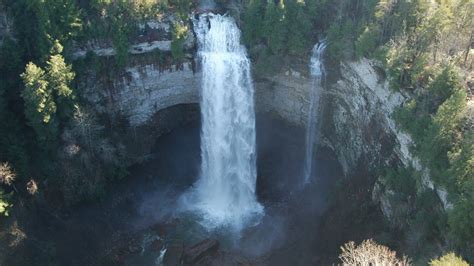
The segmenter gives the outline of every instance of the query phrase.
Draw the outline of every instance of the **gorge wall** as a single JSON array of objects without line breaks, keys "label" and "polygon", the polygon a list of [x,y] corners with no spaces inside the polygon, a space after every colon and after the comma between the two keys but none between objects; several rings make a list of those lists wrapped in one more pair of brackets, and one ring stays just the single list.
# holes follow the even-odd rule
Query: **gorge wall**
[{"label": "gorge wall", "polygon": [[[412,165],[423,174],[420,190],[428,188],[436,191],[445,209],[450,207],[443,189],[435,188],[429,177],[429,173],[410,152],[411,138],[397,128],[391,116],[394,109],[402,104],[409,96],[390,90],[382,68],[375,62],[365,59],[355,62],[345,62],[328,69],[329,76],[321,99],[323,112],[319,113],[321,124],[321,135],[318,141],[318,146],[327,147],[335,152],[346,176],[350,177],[353,170],[362,165],[369,175],[374,175],[373,200],[380,203],[382,212],[389,219],[393,217],[393,205],[390,198],[394,192],[385,188],[377,178],[375,169],[396,164],[407,166]],[[104,78],[91,74],[79,82],[83,96],[94,108],[97,112],[111,118],[120,117],[126,120],[130,131],[135,136],[130,146],[137,150],[134,154],[142,156],[149,152],[150,143],[160,135],[183,123],[199,120],[199,110],[197,105],[200,95],[200,84],[201,74],[192,55],[188,54],[187,59],[176,65],[169,65],[165,69],[152,62],[146,61],[128,66],[122,72],[106,78],[107,82],[96,82]],[[308,63],[304,61],[285,66],[277,73],[254,77],[256,113],[270,113],[298,126],[306,126],[311,84],[308,71]],[[193,36],[188,35],[189,43],[195,43]]]}]

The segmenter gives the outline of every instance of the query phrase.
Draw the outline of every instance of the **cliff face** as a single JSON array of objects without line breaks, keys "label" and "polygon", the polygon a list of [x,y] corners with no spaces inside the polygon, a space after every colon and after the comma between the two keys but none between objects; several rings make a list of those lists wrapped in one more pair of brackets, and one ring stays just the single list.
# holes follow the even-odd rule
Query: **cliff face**
[{"label": "cliff face", "polygon": [[94,106],[98,112],[113,116],[120,115],[126,118],[130,125],[134,127],[144,125],[151,119],[153,115],[159,111],[175,105],[195,103],[199,102],[199,91],[200,73],[194,73],[191,62],[187,62],[178,67],[173,65],[168,69],[163,71],[157,66],[150,64],[141,65],[125,68],[124,73],[114,78],[104,87],[104,83],[96,82],[96,76],[89,76],[81,84],[86,99]]},{"label": "cliff face", "polygon": [[[406,208],[392,199],[395,192],[385,187],[378,176],[378,170],[398,164],[407,167],[412,166],[417,170],[422,173],[421,180],[418,184],[417,191],[429,189],[435,191],[440,201],[440,206],[445,210],[451,208],[451,204],[447,199],[445,190],[434,185],[429,176],[429,172],[409,150],[412,143],[411,137],[398,129],[392,115],[394,110],[410,97],[391,90],[382,70],[377,63],[366,59],[355,62],[342,62],[338,69],[328,70],[341,73],[335,80],[327,83],[321,95],[321,111],[318,115],[321,130],[317,145],[332,149],[337,155],[346,177],[350,178],[357,169],[363,168],[369,178],[373,179],[373,186],[368,188],[374,201],[379,203],[381,211],[394,224],[405,221],[399,221],[395,213],[397,208]],[[300,67],[289,68],[281,73],[273,76],[267,77],[256,83],[256,96],[257,110],[261,112],[271,112],[297,125],[306,126],[307,115],[309,102],[309,93],[312,88],[311,80],[306,76],[307,70]]]},{"label": "cliff face", "polygon": [[366,168],[368,175],[374,175],[375,181],[372,191],[372,199],[380,204],[380,208],[386,218],[394,224],[406,221],[400,221],[395,213],[397,208],[413,208],[413,206],[397,206],[397,202],[392,199],[396,192],[390,190],[383,185],[383,181],[379,179],[377,170],[386,167],[392,167],[397,164],[407,167],[412,166],[421,173],[421,182],[417,182],[416,191],[432,190],[436,193],[440,201],[440,207],[446,210],[453,207],[446,197],[447,193],[443,188],[436,187],[430,179],[429,172],[409,150],[413,143],[410,136],[398,129],[392,115],[393,111],[410,97],[390,89],[387,81],[384,77],[383,72],[377,63],[366,59],[355,62],[345,62],[341,64],[340,69],[341,77],[334,83],[329,85],[326,89],[323,101],[324,112],[320,118],[322,122],[322,134],[321,145],[326,145],[333,149],[337,154],[346,176],[350,177],[352,172],[362,164]]},{"label": "cliff face", "polygon": [[298,126],[306,126],[307,120],[307,116],[310,100],[310,93],[311,84],[310,79],[303,75],[304,69],[298,70],[290,68],[279,74],[265,77],[256,82],[255,83],[255,97],[257,112],[262,112],[271,113],[281,118]]},{"label": "cliff face", "polygon": [[[328,83],[321,94],[321,112],[317,115],[321,130],[318,145],[330,148],[335,152],[343,168],[345,175],[349,178],[355,169],[362,166],[370,175],[375,176],[372,191],[373,200],[380,203],[381,209],[387,218],[392,219],[394,206],[390,196],[395,193],[386,189],[377,179],[375,170],[396,164],[407,166],[412,165],[423,174],[421,185],[418,190],[433,189],[438,195],[445,209],[451,207],[443,190],[434,186],[429,177],[429,173],[409,151],[412,142],[409,136],[398,129],[391,116],[395,108],[403,103],[408,98],[398,92],[391,91],[380,67],[374,62],[363,59],[356,62],[343,62],[336,69],[328,70],[341,74]],[[196,106],[183,108],[178,107],[199,103],[201,74],[195,70],[195,59],[191,56],[181,65],[169,65],[165,70],[149,61],[128,66],[120,74],[107,77],[107,82],[96,82],[103,78],[94,73],[79,81],[83,98],[87,99],[97,112],[109,117],[123,117],[134,131],[145,129],[146,133],[139,133],[149,142],[158,137],[163,128],[170,129],[182,122],[189,122],[185,110],[192,110],[191,118],[198,119]],[[307,67],[303,64],[287,67],[279,73],[258,78],[255,82],[255,105],[258,112],[270,113],[299,126],[306,126],[310,91],[312,87]],[[138,137],[132,146],[147,146]],[[160,111],[167,109],[165,119],[158,119]],[[166,32],[166,25],[161,24],[156,26]],[[191,34],[188,42],[190,46],[195,42]],[[179,114],[180,119],[173,119],[173,113]],[[160,42],[167,42],[166,33]],[[103,56],[98,49],[95,54]],[[166,46],[161,52],[167,52]],[[147,56],[147,50],[141,56]]]}]

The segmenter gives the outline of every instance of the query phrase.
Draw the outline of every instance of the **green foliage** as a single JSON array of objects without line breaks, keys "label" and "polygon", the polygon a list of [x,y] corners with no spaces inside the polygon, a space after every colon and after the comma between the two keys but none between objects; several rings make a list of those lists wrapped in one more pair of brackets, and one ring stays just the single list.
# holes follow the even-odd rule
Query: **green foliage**
[{"label": "green foliage", "polygon": [[284,13],[285,13],[283,0],[276,4],[272,1],[267,2],[267,6],[264,17],[263,31],[267,46],[273,54],[280,54],[284,52],[286,43],[285,43],[287,32],[287,22]]},{"label": "green foliage", "polygon": [[437,259],[431,261],[430,264],[432,266],[448,266],[446,265],[453,266],[469,266],[469,264],[460,257],[456,256],[457,255],[453,252],[451,252]]},{"label": "green foliage", "polygon": [[[459,246],[470,246],[474,237],[474,227],[471,221],[474,217],[469,217],[474,210],[474,139],[472,130],[465,127],[468,116],[467,109],[467,95],[461,84],[457,73],[452,66],[446,66],[433,80],[425,91],[416,98],[408,102],[394,113],[394,117],[404,130],[410,133],[415,143],[414,152],[430,170],[430,174],[436,184],[444,187],[448,190],[451,201],[455,203],[453,208],[448,214],[447,224],[428,225],[431,223],[425,223],[428,229],[424,230],[425,235],[433,234],[433,229],[446,227],[451,236]],[[433,210],[418,206],[419,213],[424,213],[423,216],[432,214]],[[436,203],[436,198],[428,201]],[[419,217],[419,225],[424,218]],[[443,221],[439,216],[436,220]]]},{"label": "green foliage", "polygon": [[350,58],[353,50],[353,43],[352,39],[354,36],[354,32],[356,31],[355,26],[351,20],[348,20],[342,23],[335,23],[331,25],[327,31],[327,39],[330,44],[328,50],[330,55],[333,59],[338,60],[345,58]]},{"label": "green foliage", "polygon": [[10,194],[6,194],[3,189],[3,188],[0,187],[0,216],[8,216],[9,214],[9,210],[12,206],[13,205],[9,202],[11,197],[11,192]]},{"label": "green foliage", "polygon": [[34,61],[39,59],[46,60],[51,47],[54,43],[54,40],[58,40],[62,43],[68,43],[75,37],[79,35],[82,29],[81,14],[74,0],[53,0],[49,1],[37,0],[4,0],[5,7],[10,10],[15,20],[15,28],[18,33],[18,39],[20,44],[25,47],[30,59]]},{"label": "green foliage", "polygon": [[130,13],[128,7],[128,3],[122,0],[117,2],[109,7],[109,12],[106,18],[110,26],[112,42],[116,53],[115,58],[116,63],[119,67],[123,67],[128,61],[130,44],[128,38],[134,30],[135,24],[129,19]]},{"label": "green foliage", "polygon": [[459,145],[450,150],[448,154],[449,161],[450,163],[450,167],[447,172],[448,176],[452,177],[451,183],[458,184],[459,190],[465,193],[474,194],[474,179],[473,181],[474,173],[474,132],[466,132],[462,140]]},{"label": "green foliage", "polygon": [[38,139],[41,143],[49,145],[56,140],[58,133],[58,123],[54,116],[57,109],[52,89],[47,80],[45,71],[31,62],[26,67],[24,74],[22,76],[25,86],[22,96],[25,102],[25,114],[30,124],[36,132]]},{"label": "green foliage", "polygon": [[26,67],[24,72],[21,76],[23,79],[25,87],[22,96],[25,102],[25,115],[35,131],[39,141],[44,145],[46,150],[53,148],[58,137],[60,120],[57,116],[58,107],[60,109],[62,116],[66,117],[70,110],[74,96],[70,85],[75,75],[72,71],[71,66],[66,64],[61,54],[63,48],[57,41],[51,55],[47,63],[46,71],[30,62]]},{"label": "green foliage", "polygon": [[310,39],[308,36],[312,29],[312,25],[307,9],[307,7],[304,1],[294,0],[285,1],[285,7],[286,9],[285,18],[287,21],[287,50],[289,54],[295,55],[304,54],[306,48],[310,46]]},{"label": "green foliage", "polygon": [[49,86],[52,87],[56,94],[56,99],[59,110],[59,114],[64,120],[71,116],[73,107],[73,101],[75,96],[71,87],[71,82],[75,79],[75,74],[72,70],[71,65],[66,64],[65,60],[61,54],[63,49],[60,43],[56,41],[52,51],[52,54],[46,64],[46,70],[49,83]]},{"label": "green foliage", "polygon": [[176,60],[180,60],[184,58],[184,45],[186,38],[188,34],[188,29],[187,25],[183,22],[177,22],[173,25],[172,36],[171,49],[171,53],[174,59]]},{"label": "green foliage", "polygon": [[[452,65],[447,65],[442,71],[429,86],[430,93],[429,95],[431,103],[432,101],[432,106],[437,107],[452,95],[456,91],[462,90],[461,82],[459,77],[457,73],[458,73]],[[432,109],[429,111],[434,111],[437,109]]]},{"label": "green foliage", "polygon": [[423,75],[427,61],[427,55],[423,49],[418,51],[407,45],[407,40],[403,40],[398,45],[388,49],[386,57],[386,65],[388,68],[392,88],[413,88],[417,81],[423,81]]},{"label": "green foliage", "polygon": [[248,46],[252,46],[257,44],[261,42],[264,34],[264,27],[260,26],[264,24],[264,16],[261,14],[265,14],[266,2],[261,0],[250,0],[245,4],[242,17],[243,23],[242,29],[243,39],[244,43]]},{"label": "green foliage", "polygon": [[418,192],[414,201],[414,207],[415,212],[411,215],[413,215],[410,220],[410,224],[412,225],[414,230],[419,233],[419,241],[424,243],[428,243],[439,240],[446,227],[446,215],[443,213],[442,208],[439,203],[438,197],[435,191],[431,189],[425,189],[419,192]]},{"label": "green foliage", "polygon": [[[325,27],[325,34],[327,37],[329,45],[328,48],[328,54],[333,60],[349,59],[353,59],[356,47],[355,45],[360,36],[368,26],[370,21],[373,19],[375,6],[377,1],[368,0],[366,1],[348,1],[337,0],[333,1],[325,1],[319,6],[321,16],[326,16],[324,23]],[[360,40],[365,42],[370,33],[369,32]],[[362,48],[359,44],[359,50]]]},{"label": "green foliage", "polygon": [[[472,222],[474,218],[474,195],[473,191],[469,191],[471,192],[463,195],[456,201],[454,207],[448,214],[448,219],[449,231],[456,243],[460,247],[467,246],[470,242],[472,246],[472,240],[474,237],[474,225]],[[473,189],[472,180],[471,181],[471,189]]]},{"label": "green foliage", "polygon": [[129,45],[127,36],[126,32],[121,25],[117,25],[117,30],[115,34],[113,34],[113,43],[116,54],[115,55],[116,64],[120,67],[121,67],[125,66],[128,61],[129,57]]},{"label": "green foliage", "polygon": [[410,168],[399,167],[397,168],[391,168],[386,171],[385,175],[383,175],[381,179],[386,186],[390,189],[402,194],[406,197],[416,195],[416,186],[417,174],[414,169],[410,167]]},{"label": "green foliage", "polygon": [[298,55],[302,55],[310,49],[311,34],[313,23],[311,15],[317,13],[321,4],[317,1],[287,0],[276,1],[271,0],[267,1],[263,0],[250,0],[245,3],[244,11],[242,15],[243,25],[243,40],[248,45],[252,45],[264,44],[268,48],[272,55],[276,55],[280,56],[284,54]]},{"label": "green foliage", "polygon": [[0,215],[8,216],[8,212],[11,206],[10,202],[11,196],[13,192],[6,194],[2,187],[3,185],[8,186],[14,186],[13,182],[14,182],[16,178],[16,174],[11,167],[9,163],[1,163],[0,166]]},{"label": "green foliage", "polygon": [[174,0],[166,1],[144,0],[135,0],[131,1],[125,0],[112,1],[108,0],[95,0],[90,3],[90,10],[88,16],[90,23],[87,24],[86,35],[90,38],[95,38],[107,40],[111,40],[115,50],[115,59],[118,67],[123,67],[129,60],[130,39],[140,34],[139,25],[148,19],[159,19],[167,9],[172,9],[173,13],[177,15],[178,25],[173,25],[173,38],[171,47],[173,55],[180,59],[184,54],[182,50],[185,35],[182,31],[185,27],[193,2],[189,0]]},{"label": "green foliage", "polygon": [[377,37],[378,38],[380,34],[380,31],[378,27],[379,26],[373,25],[369,25],[371,26],[367,26],[363,32],[358,38],[355,44],[355,52],[357,57],[367,57],[371,55],[376,49],[378,45]]},{"label": "green foliage", "polygon": [[145,0],[133,0],[135,1],[131,1],[131,8],[134,15],[134,17],[136,17],[140,18],[140,20],[144,21],[148,19],[153,19],[157,17],[161,12],[167,8],[168,8],[168,4],[167,1]]},{"label": "green foliage", "polygon": [[427,91],[417,99],[413,99],[406,103],[402,108],[395,111],[394,116],[396,120],[402,128],[410,133],[414,140],[416,145],[415,150],[427,166],[431,169],[431,173],[434,178],[445,185],[452,182],[444,182],[442,177],[446,175],[446,171],[449,167],[448,155],[453,152],[460,149],[463,137],[462,128],[464,124],[466,104],[466,92],[460,88],[460,82],[455,72],[448,66],[441,72],[429,86]]},{"label": "green foliage", "polygon": [[446,186],[451,184],[450,180],[446,180],[443,176],[446,176],[446,171],[450,166],[448,156],[451,150],[455,150],[461,145],[463,136],[462,132],[462,128],[464,116],[464,112],[466,105],[466,92],[463,90],[458,90],[439,107],[437,112],[433,119],[433,123],[429,130],[428,134],[425,139],[422,140],[419,151],[422,159],[431,170],[433,176],[437,181]]},{"label": "green foliage", "polygon": [[170,5],[179,16],[182,20],[186,20],[188,17],[188,15],[193,4],[191,0],[169,0]]},{"label": "green foliage", "polygon": [[13,163],[21,174],[27,171],[28,167],[28,157],[25,145],[25,129],[21,122],[23,110],[21,103],[21,99],[18,94],[18,85],[21,81],[19,74],[22,70],[21,49],[16,42],[11,39],[5,39],[0,49],[0,73],[2,73],[0,80],[0,122],[0,145],[2,152],[0,152],[0,161],[9,161]]}]

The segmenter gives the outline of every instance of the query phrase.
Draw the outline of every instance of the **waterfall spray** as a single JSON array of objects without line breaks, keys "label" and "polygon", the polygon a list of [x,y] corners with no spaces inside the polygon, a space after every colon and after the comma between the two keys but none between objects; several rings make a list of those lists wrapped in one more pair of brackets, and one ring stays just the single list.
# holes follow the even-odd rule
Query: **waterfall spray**
[{"label": "waterfall spray", "polygon": [[322,82],[325,72],[323,61],[323,56],[326,48],[326,44],[324,41],[315,45],[312,51],[312,54],[310,62],[310,72],[312,81],[312,85],[310,89],[310,103],[308,113],[306,136],[306,153],[304,169],[304,183],[308,183],[311,181],[312,173],[314,147],[317,136],[319,133],[319,122],[316,118],[320,112],[320,100],[322,89],[323,89]]},{"label": "waterfall spray", "polygon": [[187,207],[198,211],[204,218],[204,225],[209,228],[231,225],[235,229],[242,229],[249,221],[253,221],[263,213],[263,208],[257,201],[255,193],[256,187],[256,147],[255,122],[253,86],[250,73],[250,62],[246,55],[245,49],[240,43],[240,32],[234,20],[230,17],[212,14],[207,14],[199,16],[194,25],[198,41],[199,50],[198,54],[202,65],[202,81],[201,110],[202,115],[201,148],[202,163],[201,168],[201,177],[196,183],[193,190],[185,196],[185,203]]}]

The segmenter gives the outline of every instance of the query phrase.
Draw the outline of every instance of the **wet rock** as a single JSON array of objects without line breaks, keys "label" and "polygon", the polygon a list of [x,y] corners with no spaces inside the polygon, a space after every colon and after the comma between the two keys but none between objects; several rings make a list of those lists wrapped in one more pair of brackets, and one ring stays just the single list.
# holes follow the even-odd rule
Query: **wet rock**
[{"label": "wet rock", "polygon": [[184,262],[187,264],[195,264],[205,257],[215,255],[219,248],[219,243],[217,240],[211,239],[206,239],[190,247],[186,248],[185,252],[184,253]]},{"label": "wet rock", "polygon": [[175,243],[177,244],[173,244],[168,247],[165,255],[163,261],[163,265],[166,266],[172,266],[181,265],[184,251],[184,245],[181,243]]},{"label": "wet rock", "polygon": [[139,241],[135,239],[132,239],[129,244],[128,247],[128,252],[131,254],[135,254],[141,251],[141,247]]},{"label": "wet rock", "polygon": [[150,229],[157,233],[158,235],[162,237],[163,236],[166,234],[166,225],[161,223],[157,223],[159,224],[156,224],[150,227]]},{"label": "wet rock", "polygon": [[197,266],[220,266],[224,265],[235,266],[239,266],[262,265],[266,265],[263,263],[252,263],[245,257],[238,253],[232,252],[217,251],[216,253],[211,256],[207,256],[201,259],[198,262],[191,264]]},{"label": "wet rock", "polygon": [[150,249],[153,251],[160,251],[162,249],[163,245],[163,243],[161,239],[157,239],[153,241],[150,245]]},{"label": "wet rock", "polygon": [[[169,221],[155,224],[149,227],[149,230],[153,231],[161,237],[167,236],[166,235],[167,233],[175,230],[179,222],[179,219],[175,218],[174,218],[170,220]],[[157,123],[164,122],[160,120],[159,120],[155,122]]]}]

